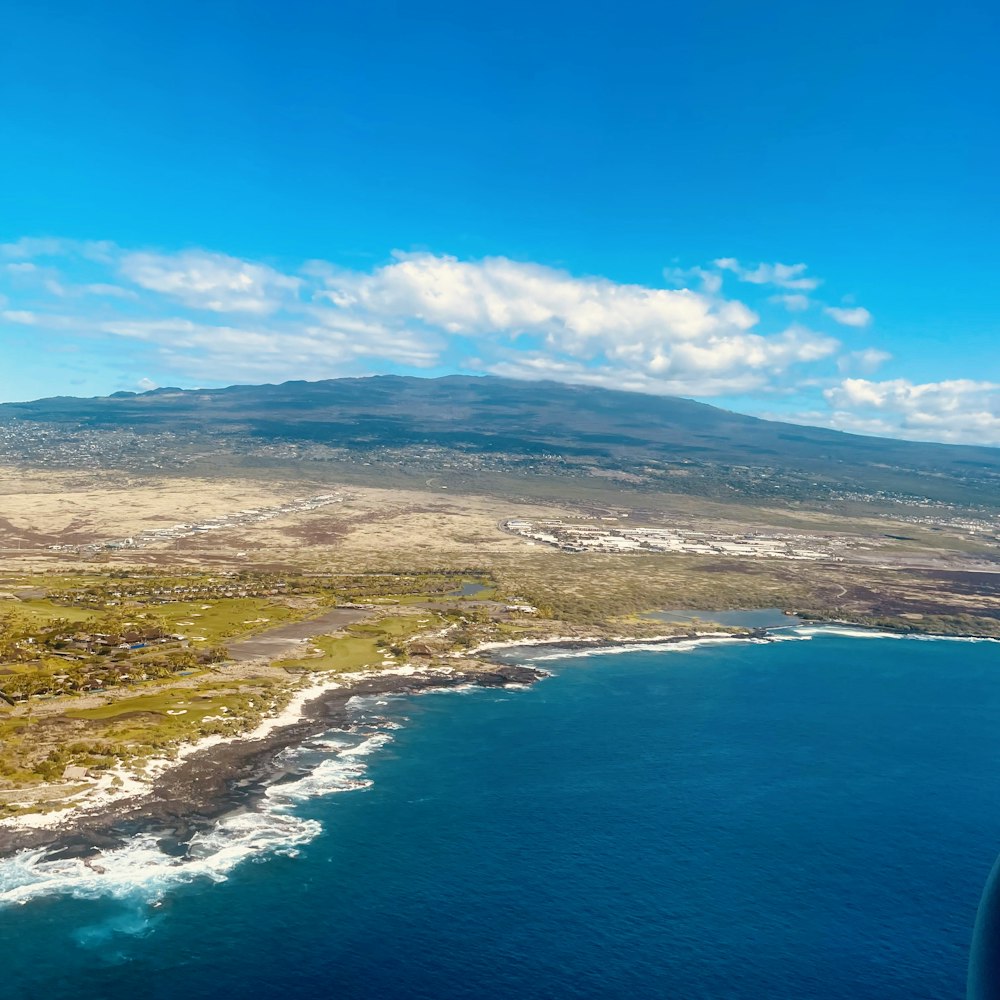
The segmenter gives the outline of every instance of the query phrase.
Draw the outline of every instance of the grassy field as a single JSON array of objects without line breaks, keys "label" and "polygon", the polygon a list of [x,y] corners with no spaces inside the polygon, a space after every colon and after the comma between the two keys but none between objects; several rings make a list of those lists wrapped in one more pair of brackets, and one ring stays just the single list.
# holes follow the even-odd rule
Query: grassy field
[{"label": "grassy field", "polygon": [[68,710],[58,719],[43,717],[4,720],[0,725],[0,772],[8,781],[19,785],[58,777],[67,764],[80,764],[97,771],[121,761],[139,761],[154,754],[168,752],[181,743],[213,734],[230,735],[252,729],[262,718],[285,702],[286,687],[270,679],[261,678],[246,682],[208,680],[188,687],[163,689],[121,699],[93,708]]},{"label": "grassy field", "polygon": [[30,600],[6,601],[0,602],[0,615],[9,614],[14,620],[23,622],[32,626],[44,626],[61,619],[74,623],[82,622],[94,617],[94,611],[90,609],[67,606],[45,599],[28,599]]},{"label": "grassy field", "polygon": [[95,708],[66,711],[66,717],[102,724],[95,727],[102,739],[114,742],[130,742],[138,740],[145,744],[161,746],[196,735],[233,732],[252,727],[261,716],[276,706],[279,700],[277,683],[261,677],[245,684],[228,680],[210,680],[182,688],[172,687],[117,700]]},{"label": "grassy field", "polygon": [[[16,801],[17,788],[56,778],[56,792],[66,763],[82,763],[96,770],[162,752],[203,735],[240,732],[282,703],[296,674],[360,672],[407,662],[407,646],[418,636],[427,646],[414,661],[493,640],[560,635],[639,635],[664,626],[637,616],[658,609],[728,610],[778,606],[882,627],[1000,635],[1000,574],[980,573],[971,558],[993,550],[954,525],[939,529],[901,517],[894,507],[850,503],[820,507],[788,502],[771,507],[657,491],[625,490],[604,481],[478,474],[468,492],[429,490],[421,477],[408,477],[404,495],[388,490],[384,470],[373,470],[371,486],[355,490],[349,503],[291,521],[262,524],[250,535],[213,533],[166,552],[115,552],[106,569],[61,555],[46,555],[60,571],[11,573],[0,588],[21,598],[0,601],[0,621],[38,629],[66,620],[67,631],[122,636],[127,623],[139,623],[189,638],[133,650],[118,640],[98,654],[74,641],[39,646],[9,643],[6,682],[22,691],[13,710],[0,703],[0,800]],[[631,510],[632,523],[704,523],[736,530],[785,529],[866,539],[856,562],[798,562],[668,554],[571,553],[528,544],[498,527],[506,517],[600,517]],[[246,661],[229,667],[198,653],[308,617],[337,602],[376,605],[370,621],[311,639],[314,655],[293,655],[265,667]],[[96,661],[108,666],[100,684],[30,691],[22,673],[83,671]],[[206,510],[238,500],[216,496],[217,483],[192,484],[191,502]],[[108,496],[128,497],[126,484],[93,501],[111,531]],[[509,617],[502,604],[534,604],[540,614]],[[426,642],[426,636],[447,629],[447,637]],[[254,565],[236,558],[250,548]],[[491,493],[493,477],[504,489]],[[272,596],[222,596],[248,592]],[[324,492],[319,480],[307,489]]]},{"label": "grassy field", "polygon": [[299,620],[307,615],[307,610],[293,608],[266,598],[236,598],[213,601],[198,601],[173,603],[156,607],[154,613],[173,632],[202,639],[209,644],[219,643],[226,639],[247,636],[284,623]]},{"label": "grassy field", "polygon": [[350,672],[380,667],[390,661],[397,662],[399,655],[392,650],[401,650],[400,643],[418,633],[445,626],[446,620],[434,611],[424,615],[420,614],[382,618],[375,622],[350,626],[342,636],[320,636],[311,640],[312,645],[321,652],[321,656],[290,658],[277,661],[276,665],[290,671],[323,671]]}]

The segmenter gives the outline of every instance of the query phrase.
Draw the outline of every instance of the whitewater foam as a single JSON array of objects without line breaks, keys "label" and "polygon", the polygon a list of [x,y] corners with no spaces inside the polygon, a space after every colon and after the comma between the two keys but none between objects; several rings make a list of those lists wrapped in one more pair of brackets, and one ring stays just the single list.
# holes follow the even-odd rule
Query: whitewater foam
[{"label": "whitewater foam", "polygon": [[766,640],[733,636],[722,636],[715,634],[677,641],[640,640],[632,641],[624,641],[613,645],[609,644],[585,649],[565,649],[543,654],[534,654],[529,658],[532,663],[581,658],[630,652],[685,652],[707,645],[718,645],[751,642],[762,642]]},{"label": "whitewater foam", "polygon": [[25,851],[0,861],[0,904],[22,904],[46,895],[61,894],[78,898],[115,897],[136,897],[153,904],[172,888],[199,880],[222,882],[237,865],[275,855],[294,856],[300,847],[315,839],[323,829],[318,821],[297,816],[292,807],[311,798],[370,787],[364,759],[392,740],[387,732],[364,733],[360,742],[349,742],[340,734],[288,753],[288,761],[297,765],[310,758],[313,763],[302,777],[273,783],[266,790],[258,807],[225,815],[209,829],[194,834],[183,856],[168,854],[159,846],[157,833],[141,833],[122,846],[89,858],[49,859],[44,851]]},{"label": "whitewater foam", "polygon": [[[704,646],[740,643],[749,644],[761,644],[792,641],[807,641],[816,637],[829,636],[865,639],[888,639],[930,642],[943,641],[970,643],[998,643],[1000,639],[968,636],[945,636],[933,634],[907,633],[870,629],[835,623],[824,624],[784,626],[767,630],[766,636],[744,636],[715,633],[698,633],[695,637],[678,641],[665,641],[659,638],[629,641],[625,640],[611,642],[597,639],[552,640],[544,644],[556,647],[552,653],[532,654],[525,659],[532,664],[543,662],[631,652],[685,652]],[[578,643],[582,642],[595,643],[591,648],[558,649],[559,641]],[[538,646],[540,642],[523,644]]]},{"label": "whitewater foam", "polygon": [[222,819],[208,832],[194,836],[185,857],[175,858],[160,849],[157,836],[150,833],[138,835],[122,847],[104,852],[96,858],[49,860],[42,851],[24,852],[0,862],[0,904],[25,903],[42,896],[58,894],[82,898],[142,896],[147,902],[155,902],[170,888],[205,878],[217,882],[224,881],[234,867],[247,859],[270,852],[289,852],[315,838],[322,829],[316,821],[303,819],[275,810],[235,814]]},{"label": "whitewater foam", "polygon": [[[276,855],[292,856],[323,832],[319,821],[295,815],[295,806],[316,797],[370,787],[366,759],[392,740],[389,730],[400,728],[400,715],[391,720],[372,712],[385,704],[384,697],[357,695],[347,701],[354,720],[347,727],[283,752],[282,759],[298,776],[268,785],[257,807],[229,814],[193,837],[181,857],[163,851],[154,832],[137,835],[126,844],[87,859],[72,858],[52,859],[42,850],[27,850],[0,861],[0,904],[24,904],[40,897],[59,894],[82,898],[109,896],[155,903],[173,888],[200,880],[225,881],[232,870],[243,863]],[[835,635],[856,638],[885,638],[927,641],[994,642],[998,640],[969,637],[944,637],[886,632],[826,624],[786,627],[763,638],[706,633],[680,641],[639,641],[609,645],[595,639],[591,648],[558,649],[530,656],[530,663],[637,651],[678,653],[713,645],[809,640],[818,636]],[[326,683],[301,690],[287,708],[249,736],[258,739],[277,728],[299,720],[304,702],[317,695],[317,687],[340,686]],[[142,781],[123,772],[107,775],[109,785],[116,776],[125,786],[116,790],[115,799],[147,791],[149,777],[174,763],[166,760],[154,762]],[[216,736],[183,749],[178,756],[186,756],[224,739]],[[471,683],[455,687],[430,689],[423,692],[481,690]],[[494,648],[544,644],[530,642],[489,644]],[[565,637],[564,642],[580,643],[578,638]]]},{"label": "whitewater foam", "polygon": [[969,643],[998,643],[1000,639],[988,637],[964,636],[895,632],[861,628],[839,623],[817,625],[797,626],[792,630],[795,634],[808,638],[833,635],[841,637],[869,639],[873,638],[931,642],[943,641]]}]

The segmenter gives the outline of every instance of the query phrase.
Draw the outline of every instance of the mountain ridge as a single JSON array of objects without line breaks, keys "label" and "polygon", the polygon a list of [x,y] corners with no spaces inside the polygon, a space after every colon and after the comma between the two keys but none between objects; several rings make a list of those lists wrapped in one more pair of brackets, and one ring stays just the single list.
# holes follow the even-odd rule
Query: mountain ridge
[{"label": "mountain ridge", "polygon": [[[368,377],[235,385],[217,389],[164,388],[92,398],[60,397],[0,405],[0,427],[42,423],[62,432],[76,427],[97,433],[127,429],[138,434],[157,432],[249,442],[299,442],[354,451],[422,445],[482,452],[558,456],[624,468],[655,464],[794,470],[797,474],[844,480],[856,488],[868,480],[920,492],[920,478],[943,477],[978,487],[1000,485],[1000,449],[874,437],[750,416],[689,399],[546,381],[525,381],[489,376],[452,375],[429,379],[411,376],[379,375]],[[900,475],[910,484],[904,487],[895,481]]]}]

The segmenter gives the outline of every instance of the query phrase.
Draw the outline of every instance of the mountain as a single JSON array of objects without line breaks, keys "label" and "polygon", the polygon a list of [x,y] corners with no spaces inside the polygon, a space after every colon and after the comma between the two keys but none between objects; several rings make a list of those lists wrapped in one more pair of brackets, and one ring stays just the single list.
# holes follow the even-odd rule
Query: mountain
[{"label": "mountain", "polygon": [[913,442],[863,436],[749,417],[695,401],[548,382],[527,382],[491,377],[450,376],[434,379],[392,376],[191,390],[172,388],[86,399],[60,397],[0,405],[0,432],[10,438],[42,427],[53,440],[86,433],[92,441],[122,432],[193,442],[215,441],[244,455],[274,444],[323,446],[353,453],[431,446],[471,454],[516,456],[629,470],[644,467],[701,470],[711,479],[769,474],[854,490],[889,490],[938,499],[991,501],[1000,486],[1000,449]]}]

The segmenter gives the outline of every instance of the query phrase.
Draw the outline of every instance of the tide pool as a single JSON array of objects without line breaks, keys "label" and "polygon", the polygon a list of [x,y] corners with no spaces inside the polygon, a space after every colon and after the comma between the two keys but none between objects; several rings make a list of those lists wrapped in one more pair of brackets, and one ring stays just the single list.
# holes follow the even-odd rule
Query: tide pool
[{"label": "tide pool", "polygon": [[[57,887],[25,904],[0,908],[5,998],[92,1000],[232,997],[427,998],[669,998],[901,1000],[962,997],[969,940],[983,883],[1000,848],[1000,644],[854,637],[802,628],[794,642],[725,644],[542,661],[557,673],[529,690],[446,693],[359,704],[355,751],[331,783],[321,781],[331,764],[323,741],[300,753],[311,775],[271,796],[297,833],[214,873],[169,880],[134,867],[135,890],[102,895],[100,876],[68,895]],[[230,819],[245,844],[254,817]]]}]

